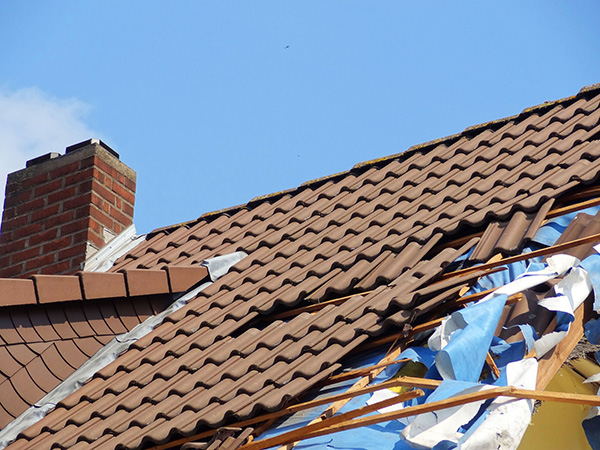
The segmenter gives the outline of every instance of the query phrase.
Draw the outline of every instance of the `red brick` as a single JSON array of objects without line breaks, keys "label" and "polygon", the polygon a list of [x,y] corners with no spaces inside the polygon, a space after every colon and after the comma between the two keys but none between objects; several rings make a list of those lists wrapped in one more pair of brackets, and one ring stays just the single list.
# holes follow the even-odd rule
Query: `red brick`
[{"label": "red brick", "polygon": [[13,208],[5,208],[2,216],[4,221],[5,220],[10,219],[16,216],[17,215],[16,211],[16,207],[11,207]]},{"label": "red brick", "polygon": [[108,214],[110,210],[110,205],[106,202],[99,196],[96,193],[92,192],[91,196],[91,200],[92,204],[96,206],[103,211]]},{"label": "red brick", "polygon": [[44,225],[45,229],[47,229],[67,223],[73,220],[74,216],[74,211],[67,211],[55,216],[49,217],[45,220]]},{"label": "red brick", "polygon": [[29,245],[35,245],[44,242],[48,242],[53,239],[57,237],[58,231],[59,230],[55,228],[41,233],[38,233],[34,235],[29,238]]},{"label": "red brick", "polygon": [[85,219],[80,219],[69,223],[64,225],[60,228],[61,236],[64,236],[85,230],[87,229],[88,225],[88,220],[84,218]]},{"label": "red brick", "polygon": [[86,242],[89,232],[89,230],[87,229],[83,231],[75,234],[73,236],[73,243],[77,243]]},{"label": "red brick", "polygon": [[62,201],[66,200],[72,197],[76,194],[76,189],[74,186],[70,186],[52,194],[48,195],[48,199],[47,203],[48,205],[56,203]]},{"label": "red brick", "polygon": [[13,239],[18,239],[22,237],[27,237],[40,232],[43,230],[43,225],[41,221],[36,223],[21,227],[13,231]]},{"label": "red brick", "polygon": [[103,160],[96,156],[94,161],[95,165],[111,177],[115,179],[117,178],[118,174],[117,170],[112,167],[103,161]]},{"label": "red brick", "polygon": [[121,210],[122,208],[123,213],[133,218],[134,212],[134,207],[129,204],[125,202],[124,201]]},{"label": "red brick", "polygon": [[17,213],[18,215],[25,214],[45,206],[45,198],[38,198],[30,201],[17,206]]},{"label": "red brick", "polygon": [[0,246],[2,254],[3,253],[8,254],[24,249],[26,246],[26,242],[27,240],[28,239],[24,238],[19,240],[14,241],[10,241]]},{"label": "red brick", "polygon": [[135,202],[135,197],[133,193],[132,193],[127,189],[117,183],[116,183],[114,184],[113,185],[113,191],[119,195],[122,198],[132,204],[136,203]]},{"label": "red brick", "polygon": [[104,239],[100,237],[94,233],[90,233],[88,236],[88,241],[95,245],[98,249],[102,248],[105,244]]},{"label": "red brick", "polygon": [[86,181],[92,179],[94,176],[94,170],[93,166],[88,168],[80,171],[66,176],[65,179],[65,185],[67,186],[76,184],[80,182]]},{"label": "red brick", "polygon": [[101,183],[106,185],[107,183],[110,184],[110,177],[106,175],[98,169],[94,168],[93,177],[93,178],[97,180]]},{"label": "red brick", "polygon": [[46,266],[40,269],[39,272],[43,274],[65,274],[74,273],[78,271],[79,269],[78,265],[74,268],[71,267],[71,261],[63,261],[52,265]]},{"label": "red brick", "polygon": [[94,179],[92,182],[92,190],[100,196],[105,200],[112,204],[116,203],[115,202],[115,195]]},{"label": "red brick", "polygon": [[32,212],[30,216],[31,217],[31,221],[32,223],[56,214],[59,212],[60,206],[57,204],[50,206],[43,208],[43,209]]},{"label": "red brick", "polygon": [[40,185],[41,184],[49,180],[49,174],[50,173],[46,172],[35,176],[28,179],[23,180],[21,183],[22,188],[27,188]]},{"label": "red brick", "polygon": [[123,225],[130,225],[132,221],[130,217],[128,217],[122,213],[122,212],[117,209],[113,207],[111,207],[110,216],[118,222],[122,224]]},{"label": "red brick", "polygon": [[113,179],[109,176],[105,176],[103,181],[102,182],[103,185],[107,187],[106,188],[110,190],[112,189]]},{"label": "red brick", "polygon": [[66,260],[70,258],[77,257],[84,257],[85,255],[87,244],[84,242],[73,245],[72,247],[62,250],[58,254],[59,261]]},{"label": "red brick", "polygon": [[104,228],[99,222],[92,218],[90,220],[89,228],[90,230],[98,235],[101,235],[103,232],[103,228]]},{"label": "red brick", "polygon": [[0,234],[0,244],[2,245],[11,242],[13,239],[13,232],[11,231],[5,231]]},{"label": "red brick", "polygon": [[39,186],[35,188],[34,193],[34,198],[37,198],[60,189],[63,187],[64,180],[62,179],[56,179],[44,184]]},{"label": "red brick", "polygon": [[90,196],[89,194],[87,195],[83,195],[66,200],[63,204],[63,211],[67,210],[68,209],[76,209],[76,208],[81,206],[88,205],[90,202]]},{"label": "red brick", "polygon": [[25,263],[25,270],[32,270],[55,262],[56,254],[49,254],[34,259],[29,261]]},{"label": "red brick", "polygon": [[11,255],[11,264],[13,264],[34,258],[38,257],[40,255],[41,247],[39,246],[37,247],[29,248],[16,252]]},{"label": "red brick", "polygon": [[16,206],[21,204],[30,200],[32,192],[31,190],[27,190],[8,196],[6,196],[5,201],[5,208]]},{"label": "red brick", "polygon": [[12,265],[8,267],[2,268],[0,268],[0,278],[9,278],[17,276],[21,276],[23,273],[23,266],[22,264],[18,264],[16,265]]},{"label": "red brick", "polygon": [[92,179],[89,179],[78,184],[77,187],[77,192],[80,194],[88,194],[91,192],[92,188]]},{"label": "red brick", "polygon": [[133,181],[127,178],[125,178],[124,184],[126,188],[135,193],[136,189],[136,183]]},{"label": "red brick", "polygon": [[79,168],[79,162],[77,161],[58,168],[57,168],[50,172],[50,179],[61,177],[70,173],[76,172]]},{"label": "red brick", "polygon": [[107,215],[94,206],[93,205],[90,209],[90,216],[98,221],[103,225],[110,229],[111,231],[113,228],[113,222],[111,218]]},{"label": "red brick", "polygon": [[5,219],[2,224],[2,231],[5,232],[18,228],[29,223],[29,219],[26,215],[22,215],[15,218],[8,220]]},{"label": "red brick", "polygon": [[86,205],[77,209],[75,212],[75,217],[76,219],[85,218],[89,217],[89,211],[91,206],[90,205]]},{"label": "red brick", "polygon": [[43,245],[42,252],[44,254],[61,250],[70,246],[73,239],[72,235],[68,236],[56,239]]}]

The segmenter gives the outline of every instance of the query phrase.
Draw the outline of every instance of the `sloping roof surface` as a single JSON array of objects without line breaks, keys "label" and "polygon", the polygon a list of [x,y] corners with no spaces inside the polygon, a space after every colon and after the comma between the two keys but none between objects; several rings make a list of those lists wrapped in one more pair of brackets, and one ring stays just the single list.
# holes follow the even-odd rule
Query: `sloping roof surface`
[{"label": "sloping roof surface", "polygon": [[172,301],[171,294],[184,291],[208,276],[206,267],[180,267],[163,270],[129,270],[122,273],[82,273],[72,276],[36,275],[28,279],[0,279],[0,429],[5,426],[63,381],[115,336],[130,331],[149,317],[163,311]]},{"label": "sloping roof surface", "polygon": [[116,335],[129,331],[150,316],[162,311],[169,300],[162,297],[151,296],[132,299],[122,299],[99,301],[58,303],[49,305],[25,306],[16,306],[4,311],[0,318],[0,427],[4,427],[11,421],[53,389],[106,344]]},{"label": "sloping roof surface", "polygon": [[[157,231],[115,264],[113,270],[196,263],[213,256],[242,250],[250,255],[99,373],[88,384],[60,402],[51,413],[24,432],[10,448],[138,448],[162,443],[268,410],[276,409],[337,369],[344,355],[387,329],[398,330],[449,298],[456,297],[463,278],[431,285],[444,268],[478,241],[473,239],[448,247],[448,242],[467,233],[483,231],[493,220],[510,220],[519,210],[530,216],[520,234],[525,237],[540,208],[575,187],[597,182],[600,168],[600,93],[590,88],[574,97],[530,109],[517,116],[467,129],[462,134],[413,148],[402,154],[357,166],[350,171],[304,185],[296,189],[254,200],[247,205],[204,216],[194,222]],[[318,302],[347,294],[360,294],[312,313],[301,313],[288,321],[271,319],[270,315],[296,305]]]}]

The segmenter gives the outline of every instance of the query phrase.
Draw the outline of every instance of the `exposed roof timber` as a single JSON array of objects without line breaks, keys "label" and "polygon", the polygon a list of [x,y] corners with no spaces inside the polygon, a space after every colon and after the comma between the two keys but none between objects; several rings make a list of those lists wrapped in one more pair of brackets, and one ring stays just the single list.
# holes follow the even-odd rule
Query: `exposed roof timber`
[{"label": "exposed roof timber", "polygon": [[456,276],[468,274],[477,270],[490,269],[512,263],[526,260],[541,256],[546,256],[554,254],[576,247],[583,245],[600,241],[600,233],[594,235],[557,245],[552,246],[531,252],[509,257],[496,261],[469,268],[459,270],[442,275],[439,279],[444,280]]},{"label": "exposed roof timber", "polygon": [[[406,407],[401,410],[386,413],[382,413],[359,419],[352,418],[372,412],[365,407],[344,413],[284,434],[263,440],[254,441],[239,448],[239,450],[261,450],[278,445],[286,444],[337,432],[376,424],[388,421],[463,405],[467,403],[496,398],[502,396],[510,397],[518,399],[529,399],[595,406],[600,406],[600,397],[589,395],[521,389],[509,386],[492,388],[453,397],[446,399],[415,406]],[[384,402],[371,405],[376,410],[385,407]],[[423,379],[422,383],[435,388],[435,385]],[[415,380],[414,384],[420,384],[421,380]],[[423,392],[418,389],[410,392]],[[412,382],[408,381],[407,386]]]},{"label": "exposed roof timber", "polygon": [[556,345],[557,346],[539,360],[537,383],[536,385],[538,389],[544,390],[554,375],[564,363],[584,334],[584,325],[591,317],[591,302],[585,302],[576,309],[574,321],[570,325],[569,331],[566,337]]}]

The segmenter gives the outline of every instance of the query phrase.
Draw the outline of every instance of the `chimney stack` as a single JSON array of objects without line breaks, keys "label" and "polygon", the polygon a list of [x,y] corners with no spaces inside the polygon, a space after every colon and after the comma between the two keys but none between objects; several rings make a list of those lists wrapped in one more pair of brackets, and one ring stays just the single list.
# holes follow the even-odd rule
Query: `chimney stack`
[{"label": "chimney stack", "polygon": [[8,175],[0,236],[0,277],[24,277],[36,274],[70,274],[80,270],[84,261],[132,223],[136,181],[136,173],[120,161],[117,153],[100,140],[92,139],[66,148],[66,154],[50,153],[27,162],[26,168]]}]

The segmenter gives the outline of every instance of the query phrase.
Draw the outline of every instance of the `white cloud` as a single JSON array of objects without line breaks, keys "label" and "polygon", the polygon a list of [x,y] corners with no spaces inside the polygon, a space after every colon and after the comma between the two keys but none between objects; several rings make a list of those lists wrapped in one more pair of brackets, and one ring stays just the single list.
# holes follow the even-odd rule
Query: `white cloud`
[{"label": "white cloud", "polygon": [[94,137],[99,137],[96,132],[92,131],[85,122],[85,118],[89,111],[90,106],[74,98],[64,99],[55,98],[36,88],[28,88],[12,91],[0,88],[0,205],[4,205],[4,196],[7,174],[23,168],[27,160],[52,152],[64,153],[65,147]]}]

